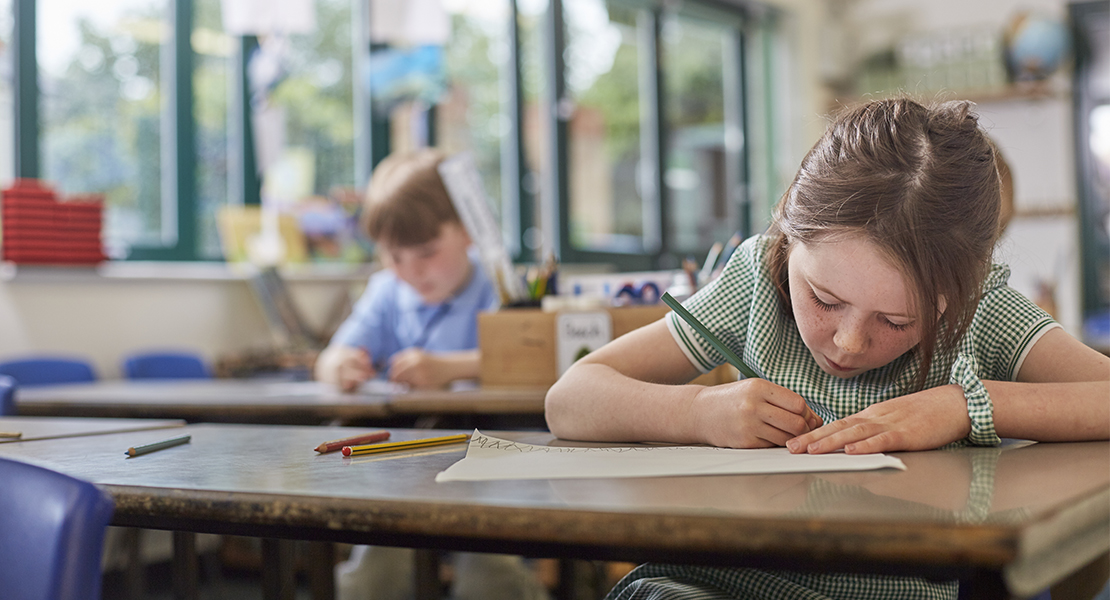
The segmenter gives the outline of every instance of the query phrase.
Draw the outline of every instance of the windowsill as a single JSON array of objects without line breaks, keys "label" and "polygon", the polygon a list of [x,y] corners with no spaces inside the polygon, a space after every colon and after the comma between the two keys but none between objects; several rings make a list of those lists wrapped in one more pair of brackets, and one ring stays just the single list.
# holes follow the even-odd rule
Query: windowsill
[{"label": "windowsill", "polygon": [[[9,282],[59,283],[102,282],[109,280],[132,281],[246,281],[259,272],[258,268],[248,264],[209,262],[108,261],[98,265],[80,266],[25,265],[8,262],[0,262],[0,281]],[[363,282],[380,267],[378,263],[342,264],[314,263],[282,266],[279,270],[283,278],[288,281],[327,282]]]}]

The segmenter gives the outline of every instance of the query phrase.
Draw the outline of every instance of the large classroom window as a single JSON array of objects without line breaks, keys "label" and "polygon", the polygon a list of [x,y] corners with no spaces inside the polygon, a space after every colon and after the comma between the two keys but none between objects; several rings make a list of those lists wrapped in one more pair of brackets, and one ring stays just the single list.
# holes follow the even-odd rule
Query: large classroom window
[{"label": "large classroom window", "polygon": [[[723,241],[750,222],[744,124],[752,116],[745,99],[745,40],[753,22],[745,6],[716,2],[645,0],[441,0],[444,33],[430,47],[408,48],[372,37],[375,10],[407,5],[396,0],[314,0],[315,31],[273,38],[230,35],[223,29],[221,0],[106,0],[85,4],[63,0],[0,0],[0,44],[12,74],[0,80],[0,105],[9,107],[0,120],[0,181],[37,176],[66,194],[104,194],[106,205],[106,240],[114,258],[153,260],[221,260],[216,216],[226,204],[256,203],[267,194],[265,169],[260,174],[259,108],[281,116],[279,169],[296,170],[300,193],[321,198],[362,190],[375,163],[391,151],[429,145],[473,154],[515,260],[531,261],[551,252],[565,262],[604,262],[621,269],[672,268],[687,256],[703,257],[713,242]],[[422,63],[420,93],[384,95],[373,87],[375,61],[392,52]],[[280,49],[279,72],[261,88],[251,75],[252,57]]]},{"label": "large classroom window", "polygon": [[113,2],[72,3],[61,0],[38,0],[36,54],[40,86],[39,144],[41,149],[41,176],[64,194],[93,193],[105,195],[107,243],[111,246],[172,243],[177,234],[171,213],[176,190],[162,185],[173,178],[172,151],[163,146],[171,137],[163,106],[167,88],[161,53],[172,35],[166,0],[118,0]]}]

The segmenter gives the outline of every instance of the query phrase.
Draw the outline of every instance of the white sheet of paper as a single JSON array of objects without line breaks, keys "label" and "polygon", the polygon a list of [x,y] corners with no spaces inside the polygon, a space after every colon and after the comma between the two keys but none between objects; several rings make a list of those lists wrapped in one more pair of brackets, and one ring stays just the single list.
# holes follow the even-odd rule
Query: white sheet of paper
[{"label": "white sheet of paper", "polygon": [[645,477],[723,474],[754,474],[869,470],[885,468],[906,469],[902,460],[882,454],[854,455],[839,453],[819,455],[793,455],[784,448],[758,449],[731,449],[695,446],[671,446],[597,447],[582,448],[541,446],[515,442],[486,435],[475,429],[470,441],[466,456],[436,476],[435,482],[484,480]]}]

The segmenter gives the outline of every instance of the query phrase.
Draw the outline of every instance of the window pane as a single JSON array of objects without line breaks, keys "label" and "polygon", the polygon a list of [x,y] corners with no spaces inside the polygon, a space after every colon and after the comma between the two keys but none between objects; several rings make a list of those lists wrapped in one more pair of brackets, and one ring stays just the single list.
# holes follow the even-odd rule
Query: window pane
[{"label": "window pane", "polygon": [[501,73],[508,58],[507,37],[509,5],[504,1],[476,0],[456,0],[443,5],[451,15],[452,30],[450,39],[444,50],[447,90],[437,106],[436,146],[450,153],[468,151],[473,155],[482,177],[485,190],[493,202],[492,209],[498,216],[501,212],[501,145],[509,131],[508,117],[502,109]]},{"label": "window pane", "polygon": [[640,157],[640,121],[636,13],[632,9],[608,4],[601,0],[567,0],[564,4],[566,27],[566,83],[568,94],[575,102],[573,115],[568,126],[570,241],[576,249],[634,253],[643,251],[643,204],[637,183],[637,170]]},{"label": "window pane", "polygon": [[41,130],[42,176],[64,193],[106,193],[105,240],[109,246],[173,244],[176,234],[171,194],[164,205],[162,184],[173,180],[162,173],[163,118],[160,63],[162,46],[169,41],[168,0],[105,0],[92,3],[79,3],[62,0],[37,0],[37,54],[41,86]]},{"label": "window pane", "polygon": [[315,0],[316,30],[309,34],[290,35],[289,50],[285,57],[288,74],[272,92],[269,99],[272,105],[284,110],[286,151],[311,158],[312,174],[312,192],[318,195],[333,193],[339,188],[354,187],[354,124],[351,34],[352,4],[350,0]]},{"label": "window pane", "polygon": [[665,121],[668,128],[664,180],[670,218],[668,224],[672,249],[679,254],[704,252],[715,241],[726,241],[738,226],[737,208],[728,202],[726,164],[723,62],[728,30],[720,25],[674,13],[664,16],[661,39],[665,74]]},{"label": "window pane", "polygon": [[197,197],[196,208],[198,223],[197,236],[198,258],[217,259],[223,257],[218,237],[215,216],[218,208],[226,203],[229,195],[228,178],[228,115],[229,103],[228,88],[233,71],[230,62],[233,58],[235,40],[221,31],[220,0],[194,0],[194,29],[191,40],[194,57],[194,114],[196,121],[196,157]]},{"label": "window pane", "polygon": [[0,180],[5,188],[14,176],[14,139],[13,108],[14,100],[12,80],[13,74],[11,45],[12,41],[12,33],[14,24],[11,0],[0,0],[0,60],[3,64],[8,66],[5,76],[0,77],[0,130]]}]

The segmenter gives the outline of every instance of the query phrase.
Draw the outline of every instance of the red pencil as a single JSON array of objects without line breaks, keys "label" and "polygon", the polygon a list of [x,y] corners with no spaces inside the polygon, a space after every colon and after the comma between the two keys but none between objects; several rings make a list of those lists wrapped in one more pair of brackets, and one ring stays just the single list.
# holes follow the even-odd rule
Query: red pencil
[{"label": "red pencil", "polygon": [[388,440],[390,436],[390,432],[383,430],[327,442],[321,444],[314,449],[320,453],[328,453],[340,450],[345,446],[365,444],[373,443]]}]

